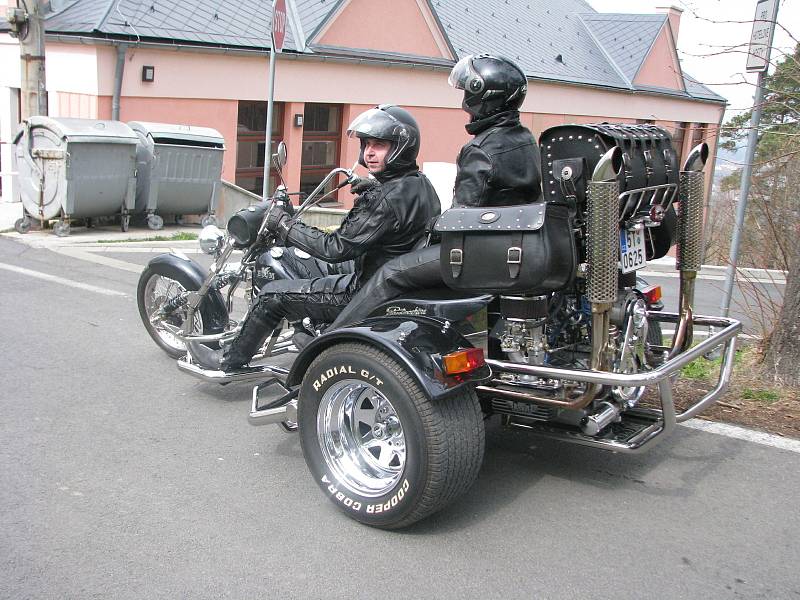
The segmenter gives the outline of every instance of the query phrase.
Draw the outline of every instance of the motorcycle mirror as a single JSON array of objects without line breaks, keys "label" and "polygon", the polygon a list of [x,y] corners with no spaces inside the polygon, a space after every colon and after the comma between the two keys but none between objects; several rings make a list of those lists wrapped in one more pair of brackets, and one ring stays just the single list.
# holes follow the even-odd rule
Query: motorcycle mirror
[{"label": "motorcycle mirror", "polygon": [[280,171],[283,169],[286,164],[287,160],[287,151],[286,144],[282,140],[278,145],[276,153],[272,155],[273,162],[275,165],[277,170]]}]

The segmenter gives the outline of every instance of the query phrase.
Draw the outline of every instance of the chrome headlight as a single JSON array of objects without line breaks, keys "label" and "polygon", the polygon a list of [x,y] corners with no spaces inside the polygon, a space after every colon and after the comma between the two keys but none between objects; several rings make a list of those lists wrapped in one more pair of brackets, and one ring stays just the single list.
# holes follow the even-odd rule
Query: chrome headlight
[{"label": "chrome headlight", "polygon": [[215,225],[208,225],[202,229],[198,239],[201,250],[205,253],[210,255],[214,255],[218,254],[222,247],[224,242],[225,234],[220,228]]}]

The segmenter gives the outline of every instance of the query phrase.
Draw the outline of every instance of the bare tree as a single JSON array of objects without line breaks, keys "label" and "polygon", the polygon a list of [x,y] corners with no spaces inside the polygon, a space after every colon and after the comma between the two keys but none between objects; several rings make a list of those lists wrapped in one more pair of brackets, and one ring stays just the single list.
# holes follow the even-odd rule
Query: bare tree
[{"label": "bare tree", "polygon": [[[742,258],[753,266],[779,269],[787,271],[784,299],[774,329],[764,337],[764,372],[779,382],[800,387],[800,258],[800,209],[797,202],[800,197],[800,43],[792,54],[786,56],[777,63],[774,73],[765,78],[765,94],[752,178],[750,213],[746,219]],[[751,113],[747,111],[731,119],[722,130],[723,147],[731,148],[748,134]]]}]

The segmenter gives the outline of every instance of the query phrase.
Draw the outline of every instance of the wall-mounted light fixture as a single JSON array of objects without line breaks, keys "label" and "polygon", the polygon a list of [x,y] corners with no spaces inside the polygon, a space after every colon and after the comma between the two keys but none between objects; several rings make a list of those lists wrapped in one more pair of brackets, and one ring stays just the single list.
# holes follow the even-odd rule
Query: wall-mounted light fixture
[{"label": "wall-mounted light fixture", "polygon": [[294,117],[294,125],[297,127],[301,127],[303,126],[304,118],[303,114],[295,114]]},{"label": "wall-mounted light fixture", "polygon": [[141,78],[143,82],[154,82],[154,74],[155,70],[154,66],[146,65],[142,67],[142,73]]}]

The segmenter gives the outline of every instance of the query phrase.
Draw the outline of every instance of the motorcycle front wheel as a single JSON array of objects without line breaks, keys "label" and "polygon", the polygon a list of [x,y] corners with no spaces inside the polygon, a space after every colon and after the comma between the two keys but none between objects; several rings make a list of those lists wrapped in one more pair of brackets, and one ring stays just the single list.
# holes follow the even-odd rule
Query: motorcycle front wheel
[{"label": "motorcycle front wheel", "polygon": [[[137,303],[140,317],[146,330],[155,343],[172,358],[179,358],[186,353],[186,345],[171,330],[182,328],[188,315],[186,304],[177,308],[164,321],[158,322],[154,318],[165,304],[188,291],[194,291],[198,286],[187,277],[172,272],[168,275],[148,266],[141,275],[137,289]],[[197,333],[207,333],[204,324],[211,321],[205,313],[204,307],[202,303],[200,308],[194,315],[193,331]]]}]

